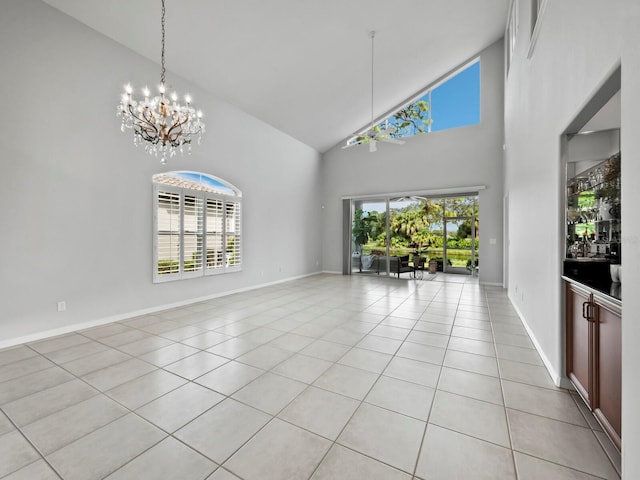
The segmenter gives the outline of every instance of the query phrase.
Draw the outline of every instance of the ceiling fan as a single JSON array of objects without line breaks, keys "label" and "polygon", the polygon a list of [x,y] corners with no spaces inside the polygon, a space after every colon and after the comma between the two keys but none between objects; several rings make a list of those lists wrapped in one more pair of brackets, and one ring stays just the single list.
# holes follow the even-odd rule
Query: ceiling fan
[{"label": "ceiling fan", "polygon": [[341,148],[344,149],[358,145],[369,144],[369,151],[374,153],[377,149],[377,142],[383,142],[403,145],[405,142],[392,137],[397,129],[387,121],[383,128],[374,125],[374,40],[376,32],[372,30],[369,34],[371,41],[371,125],[366,131],[357,135],[353,141],[349,141]]}]

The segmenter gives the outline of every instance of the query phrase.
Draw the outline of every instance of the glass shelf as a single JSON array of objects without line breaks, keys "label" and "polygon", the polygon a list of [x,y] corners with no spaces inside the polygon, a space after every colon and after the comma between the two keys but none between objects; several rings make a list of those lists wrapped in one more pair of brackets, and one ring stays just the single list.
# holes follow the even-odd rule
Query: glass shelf
[{"label": "glass shelf", "polygon": [[620,154],[618,153],[568,180],[566,194],[566,258],[605,258],[614,263],[620,262],[621,221],[620,216]]}]

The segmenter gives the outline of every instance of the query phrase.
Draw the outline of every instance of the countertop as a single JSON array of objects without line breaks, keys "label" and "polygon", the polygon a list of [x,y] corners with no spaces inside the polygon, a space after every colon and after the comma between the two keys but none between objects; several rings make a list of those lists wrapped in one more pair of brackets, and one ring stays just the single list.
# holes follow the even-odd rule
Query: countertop
[{"label": "countertop", "polygon": [[609,279],[596,282],[588,280],[572,278],[563,274],[562,279],[569,282],[585,287],[603,295],[622,306],[621,289],[621,283],[617,282],[613,282]]}]

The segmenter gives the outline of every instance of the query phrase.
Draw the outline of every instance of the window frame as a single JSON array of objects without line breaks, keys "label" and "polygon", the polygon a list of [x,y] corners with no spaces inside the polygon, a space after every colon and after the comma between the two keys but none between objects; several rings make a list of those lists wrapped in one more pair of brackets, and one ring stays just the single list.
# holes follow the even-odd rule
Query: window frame
[{"label": "window frame", "polygon": [[[242,270],[243,237],[242,220],[242,197],[238,195],[230,195],[217,192],[202,191],[153,181],[153,283],[162,283],[171,281],[237,272]],[[179,226],[178,253],[179,263],[177,272],[159,273],[159,240],[161,236],[159,229],[159,218],[160,198],[163,193],[179,196]],[[201,236],[201,241],[196,243],[199,254],[199,268],[192,271],[185,271],[185,233],[191,235],[190,230],[185,229],[185,200],[189,196],[200,200],[200,208],[196,209],[197,235]],[[220,236],[222,241],[221,257],[222,261],[220,266],[208,267],[207,248],[208,236],[214,234]],[[207,224],[209,220],[207,206],[209,200],[222,203],[221,214],[220,218],[221,232],[213,231],[209,233]],[[234,221],[236,230],[234,234],[233,263],[230,263],[227,250],[228,244],[228,205],[234,205]],[[206,176],[220,180],[211,175]],[[227,186],[227,182],[221,181]]]}]

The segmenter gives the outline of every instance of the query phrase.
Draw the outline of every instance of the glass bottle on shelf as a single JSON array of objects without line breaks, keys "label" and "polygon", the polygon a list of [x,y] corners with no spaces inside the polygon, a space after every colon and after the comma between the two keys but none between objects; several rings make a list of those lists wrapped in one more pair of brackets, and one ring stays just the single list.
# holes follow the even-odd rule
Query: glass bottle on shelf
[{"label": "glass bottle on shelf", "polygon": [[577,174],[567,182],[566,214],[567,232],[567,248],[566,252],[567,258],[574,258],[578,256],[591,257],[605,257],[614,262],[619,261],[620,221],[620,154],[618,153],[590,168]]}]

